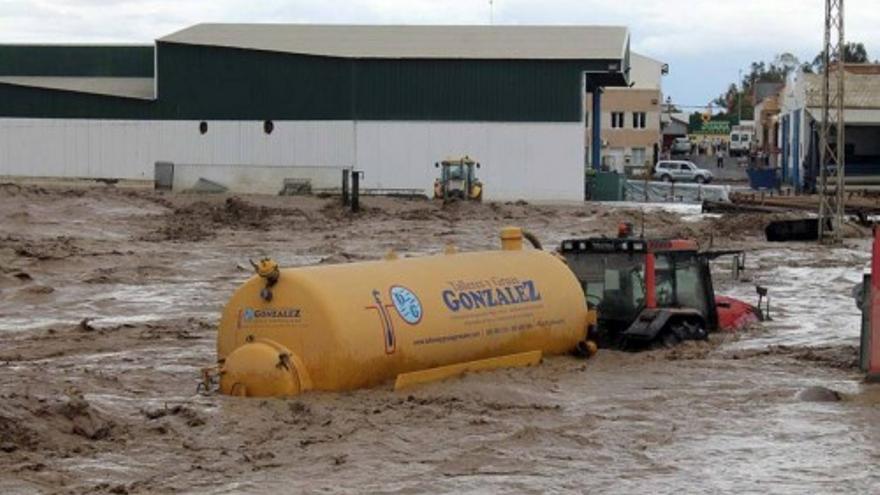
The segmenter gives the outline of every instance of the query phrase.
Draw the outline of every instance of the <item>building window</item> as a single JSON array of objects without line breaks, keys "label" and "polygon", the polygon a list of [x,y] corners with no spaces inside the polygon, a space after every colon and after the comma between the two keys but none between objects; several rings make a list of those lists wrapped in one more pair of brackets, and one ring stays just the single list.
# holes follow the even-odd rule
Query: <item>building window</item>
[{"label": "building window", "polygon": [[638,129],[644,129],[646,126],[646,112],[635,112],[632,114],[633,118],[633,128]]},{"label": "building window", "polygon": [[208,130],[208,126],[207,122],[203,121],[199,123],[199,131],[202,135],[206,134]]},{"label": "building window", "polygon": [[632,164],[636,166],[641,166],[645,165],[646,157],[646,148],[632,148],[631,152],[632,158]]},{"label": "building window", "polygon": [[624,112],[611,112],[611,128],[624,128]]}]

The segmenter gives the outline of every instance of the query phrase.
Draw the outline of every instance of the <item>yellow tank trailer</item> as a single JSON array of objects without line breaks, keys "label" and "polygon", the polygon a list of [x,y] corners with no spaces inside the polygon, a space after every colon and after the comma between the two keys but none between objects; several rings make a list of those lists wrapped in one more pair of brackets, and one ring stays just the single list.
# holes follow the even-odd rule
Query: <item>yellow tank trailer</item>
[{"label": "yellow tank trailer", "polygon": [[257,265],[257,274],[236,291],[223,312],[218,335],[218,356],[221,391],[226,394],[257,397],[294,395],[309,390],[345,390],[372,386],[395,378],[397,388],[468,371],[539,363],[542,355],[566,353],[578,349],[596,352],[592,342],[586,342],[589,325],[595,325],[595,312],[588,311],[580,284],[564,262],[553,254],[535,249],[522,249],[522,230],[509,227],[502,232],[502,250],[466,253],[449,250],[441,255],[348,264],[282,269],[268,259]]}]

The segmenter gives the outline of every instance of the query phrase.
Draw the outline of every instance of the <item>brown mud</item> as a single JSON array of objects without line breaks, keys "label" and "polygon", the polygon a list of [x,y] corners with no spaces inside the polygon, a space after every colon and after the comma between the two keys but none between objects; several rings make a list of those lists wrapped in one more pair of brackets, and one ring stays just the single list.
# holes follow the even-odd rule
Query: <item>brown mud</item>
[{"label": "brown mud", "polygon": [[[868,468],[880,458],[880,391],[861,382],[857,368],[858,316],[848,292],[867,262],[867,233],[855,228],[844,246],[832,250],[802,243],[775,247],[761,241],[763,225],[776,215],[716,216],[612,208],[598,205],[546,205],[521,202],[478,204],[364,197],[364,211],[352,215],[331,198],[170,195],[114,188],[62,189],[0,185],[0,493],[57,493],[500,492],[523,493],[566,492],[873,492],[880,489],[880,474]],[[437,253],[449,242],[465,250],[495,248],[500,227],[518,224],[536,233],[550,249],[567,237],[613,235],[620,221],[630,221],[640,230],[643,219],[649,236],[694,236],[703,246],[747,248],[747,282],[730,280],[727,264],[716,264],[716,291],[753,300],[755,282],[771,288],[774,320],[738,334],[714,334],[709,341],[637,354],[604,351],[588,362],[567,356],[548,358],[539,367],[474,374],[395,393],[387,385],[348,393],[310,393],[290,400],[244,400],[197,391],[200,368],[214,364],[215,323],[228,295],[251,273],[248,260],[269,254],[287,266],[380,259],[391,248],[404,256]],[[810,387],[823,387],[840,395],[839,403],[799,400]]]}]

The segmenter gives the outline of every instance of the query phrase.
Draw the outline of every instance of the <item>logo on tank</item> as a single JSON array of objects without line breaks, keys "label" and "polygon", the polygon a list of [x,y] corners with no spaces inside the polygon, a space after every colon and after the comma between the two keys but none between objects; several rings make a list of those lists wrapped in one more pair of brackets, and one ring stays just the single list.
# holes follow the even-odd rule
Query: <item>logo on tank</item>
[{"label": "logo on tank", "polygon": [[410,290],[402,286],[392,286],[389,291],[392,302],[397,312],[404,321],[409,324],[414,325],[420,322],[423,314],[423,309],[419,298]]},{"label": "logo on tank", "polygon": [[441,298],[446,307],[453,312],[466,311],[517,305],[540,303],[543,299],[538,287],[533,280],[525,280],[514,277],[493,277],[488,279],[478,280],[460,280],[448,282],[451,288],[441,291]]},{"label": "logo on tank", "polygon": [[291,307],[263,309],[257,309],[248,307],[240,311],[239,316],[239,321],[246,324],[253,323],[261,323],[266,324],[299,322],[302,315],[300,309]]}]

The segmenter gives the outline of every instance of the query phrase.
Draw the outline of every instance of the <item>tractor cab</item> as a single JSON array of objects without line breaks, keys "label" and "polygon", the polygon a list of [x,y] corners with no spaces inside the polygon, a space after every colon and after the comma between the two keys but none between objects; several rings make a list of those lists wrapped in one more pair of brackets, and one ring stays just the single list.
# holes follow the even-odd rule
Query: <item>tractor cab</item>
[{"label": "tractor cab", "polygon": [[480,169],[480,164],[469,157],[465,156],[458,158],[452,158],[435,163],[435,167],[440,169],[440,177],[434,180],[434,198],[446,201],[454,199],[464,199],[482,201],[482,184],[476,176],[475,169]]},{"label": "tractor cab", "polygon": [[[598,310],[598,341],[600,346],[628,349],[637,349],[672,344],[685,340],[699,340],[707,338],[708,333],[719,329],[719,310],[726,312],[733,306],[752,315],[756,322],[760,313],[754,307],[729,298],[715,298],[709,262],[713,253],[701,253],[694,240],[650,240],[630,238],[589,238],[564,240],[559,250],[582,285],[587,305]],[[737,319],[737,325],[745,324],[747,319]],[[729,321],[725,313],[724,323]]]}]

